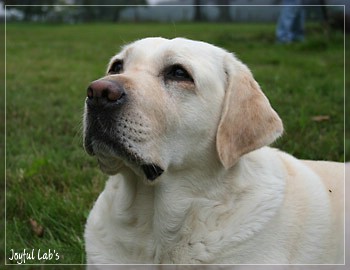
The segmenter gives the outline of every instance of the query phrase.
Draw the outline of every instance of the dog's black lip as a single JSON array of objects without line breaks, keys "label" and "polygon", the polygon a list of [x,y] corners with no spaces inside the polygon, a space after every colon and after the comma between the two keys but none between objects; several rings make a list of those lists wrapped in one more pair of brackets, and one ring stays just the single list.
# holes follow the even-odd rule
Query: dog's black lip
[{"label": "dog's black lip", "polygon": [[142,158],[132,151],[126,147],[126,144],[120,141],[111,139],[107,136],[104,136],[100,138],[95,137],[91,139],[91,143],[87,143],[85,147],[88,153],[93,153],[90,155],[99,155],[99,154],[98,150],[97,153],[94,148],[95,147],[99,147],[103,146],[106,148],[110,149],[110,152],[113,153],[113,156],[121,158],[133,163],[140,164],[141,164],[142,160]]},{"label": "dog's black lip", "polygon": [[150,164],[145,164],[141,165],[141,167],[145,174],[148,180],[153,181],[160,176],[161,176],[164,171],[164,170],[157,165],[152,163]]}]

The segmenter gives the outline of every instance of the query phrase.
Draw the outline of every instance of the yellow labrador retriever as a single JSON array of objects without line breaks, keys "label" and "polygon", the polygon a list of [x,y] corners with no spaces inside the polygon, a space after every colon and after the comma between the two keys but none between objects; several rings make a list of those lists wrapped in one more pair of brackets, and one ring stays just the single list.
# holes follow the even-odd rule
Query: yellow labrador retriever
[{"label": "yellow labrador retriever", "polygon": [[87,258],[88,264],[291,264],[344,264],[344,229],[343,206],[344,164],[330,162],[302,161],[278,150],[266,147],[283,133],[282,121],[270,105],[248,68],[231,53],[207,43],[183,39],[146,38],[128,45],[110,60],[106,76],[91,83],[88,87],[84,118],[84,140],[86,151],[97,158],[102,171],[110,176],[105,188],[97,200],[87,220],[85,235]]}]

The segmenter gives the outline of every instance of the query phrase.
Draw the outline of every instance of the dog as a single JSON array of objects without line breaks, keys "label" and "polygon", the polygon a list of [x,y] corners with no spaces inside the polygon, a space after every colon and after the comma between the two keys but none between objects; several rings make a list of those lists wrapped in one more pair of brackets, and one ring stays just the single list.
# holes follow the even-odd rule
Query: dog
[{"label": "dog", "polygon": [[184,39],[145,38],[129,44],[110,60],[105,76],[88,85],[84,116],[84,146],[88,154],[95,156],[102,171],[109,175],[105,188],[96,201],[88,217],[85,230],[87,261],[88,265],[115,264],[344,264],[344,164],[327,161],[305,161],[268,146],[284,133],[282,121],[265,96],[247,66],[226,50],[204,42]]}]

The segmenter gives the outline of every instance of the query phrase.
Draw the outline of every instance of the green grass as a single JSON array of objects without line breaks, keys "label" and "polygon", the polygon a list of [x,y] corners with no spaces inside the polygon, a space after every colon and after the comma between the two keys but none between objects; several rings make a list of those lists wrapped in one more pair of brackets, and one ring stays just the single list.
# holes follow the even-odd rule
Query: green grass
[{"label": "green grass", "polygon": [[[344,87],[344,58],[343,35],[339,33],[326,34],[316,25],[307,26],[307,39],[304,43],[285,46],[274,44],[274,25],[252,24],[123,24],[60,25],[7,24],[6,40],[7,102],[6,111],[7,115],[6,212],[6,260],[9,264],[10,250],[20,251],[25,248],[45,251],[56,250],[61,256],[59,261],[30,261],[30,263],[50,263],[81,264],[85,262],[83,235],[85,220],[94,201],[103,188],[106,177],[98,169],[96,161],[85,154],[82,147],[81,124],[86,88],[89,82],[103,75],[108,60],[123,44],[136,39],[149,36],[162,36],[170,38],[178,36],[207,41],[232,51],[249,66],[276,110],[284,121],[286,133],[274,145],[303,159],[326,159],[344,161]],[[29,224],[29,218],[34,219],[44,227],[44,237],[35,236]],[[328,115],[331,119],[321,122],[312,121],[312,116]]]}]

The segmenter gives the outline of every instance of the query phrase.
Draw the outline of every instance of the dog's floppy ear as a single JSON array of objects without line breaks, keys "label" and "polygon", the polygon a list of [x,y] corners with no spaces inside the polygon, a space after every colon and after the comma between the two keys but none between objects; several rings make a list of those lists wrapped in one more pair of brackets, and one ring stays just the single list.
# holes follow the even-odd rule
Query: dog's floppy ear
[{"label": "dog's floppy ear", "polygon": [[249,69],[232,55],[230,53],[225,60],[225,71],[227,75],[227,83],[225,97],[223,105],[221,117],[218,128],[216,142],[217,151],[221,162],[226,169],[232,167],[242,155],[271,143],[277,139],[283,133],[283,127],[282,122],[278,115],[272,108],[268,100],[261,90],[258,84],[254,79]]}]

